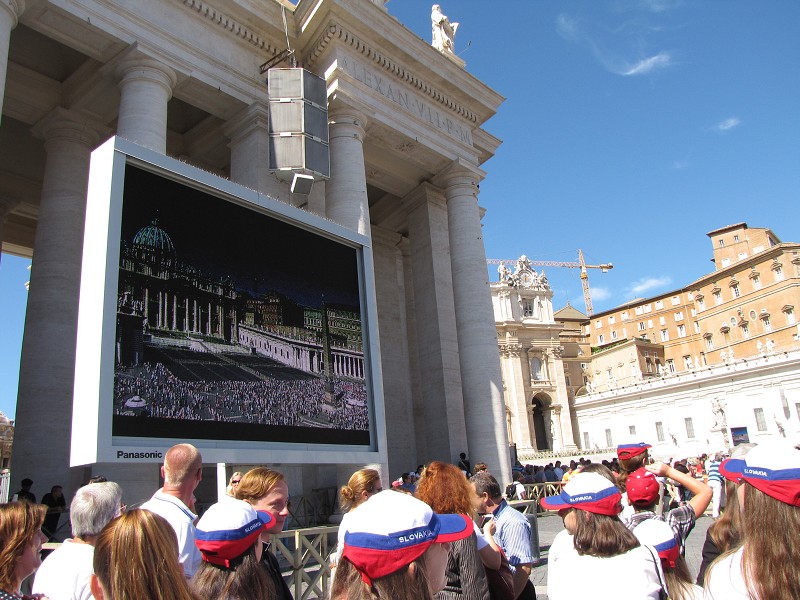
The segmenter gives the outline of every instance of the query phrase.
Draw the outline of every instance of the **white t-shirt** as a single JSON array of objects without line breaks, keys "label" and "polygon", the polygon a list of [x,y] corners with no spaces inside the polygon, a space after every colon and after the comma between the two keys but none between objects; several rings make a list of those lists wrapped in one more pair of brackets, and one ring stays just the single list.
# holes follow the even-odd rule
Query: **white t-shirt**
[{"label": "white t-shirt", "polygon": [[578,554],[574,547],[572,537],[566,530],[556,536],[548,554],[548,578],[547,587],[549,600],[572,600],[580,598],[613,598],[617,600],[659,600],[663,575],[659,578],[660,567],[649,550],[641,546],[620,555],[603,558]]},{"label": "white t-shirt", "polygon": [[165,518],[174,529],[178,540],[179,560],[187,578],[191,578],[197,570],[202,560],[202,556],[195,543],[195,527],[194,522],[197,517],[181,500],[158,489],[150,500],[142,504],[140,508],[149,510]]},{"label": "white t-shirt", "polygon": [[90,588],[90,578],[93,572],[93,546],[68,539],[47,557],[37,571],[35,577],[32,588],[32,593],[41,593],[53,600],[89,600],[93,598]]},{"label": "white t-shirt", "polygon": [[746,600],[750,598],[744,580],[741,567],[743,548],[739,548],[737,551],[720,559],[711,566],[707,576],[704,598],[708,600],[736,600],[741,599]]}]

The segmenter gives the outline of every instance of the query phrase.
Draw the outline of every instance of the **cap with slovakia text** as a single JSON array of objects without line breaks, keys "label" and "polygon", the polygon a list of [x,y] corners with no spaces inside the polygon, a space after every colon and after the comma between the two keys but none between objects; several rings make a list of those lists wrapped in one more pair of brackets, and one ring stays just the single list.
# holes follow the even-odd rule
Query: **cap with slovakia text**
[{"label": "cap with slovakia text", "polygon": [[622,444],[617,447],[617,454],[619,459],[623,460],[627,460],[644,453],[652,446],[644,442],[637,442],[639,443]]},{"label": "cap with slovakia text", "polygon": [[788,442],[772,441],[759,444],[741,458],[730,458],[722,462],[719,467],[720,473],[726,478],[736,482],[745,481],[769,496],[790,505],[800,506],[800,450]]},{"label": "cap with slovakia text", "polygon": [[621,503],[621,495],[618,488],[611,482],[600,474],[590,472],[586,473],[581,472],[574,476],[564,486],[560,494],[542,498],[540,502],[543,507],[549,510],[561,510],[567,508],[575,508],[589,512],[612,516],[617,515],[622,510]]}]

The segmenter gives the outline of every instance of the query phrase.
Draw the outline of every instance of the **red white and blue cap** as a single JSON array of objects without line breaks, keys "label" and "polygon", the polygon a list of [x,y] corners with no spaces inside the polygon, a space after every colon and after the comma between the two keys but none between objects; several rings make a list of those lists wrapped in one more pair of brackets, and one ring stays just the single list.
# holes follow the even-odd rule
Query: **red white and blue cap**
[{"label": "red white and blue cap", "polygon": [[543,507],[549,510],[560,510],[572,507],[592,513],[615,516],[622,510],[621,503],[621,494],[618,488],[606,478],[596,473],[585,473],[581,472],[574,476],[564,486],[560,494],[543,498],[539,501]]},{"label": "red white and blue cap", "polygon": [[674,531],[670,525],[664,521],[657,519],[647,519],[636,526],[632,531],[641,544],[652,547],[658,554],[662,561],[672,568],[674,568],[678,557],[680,553],[680,547],[677,541]]},{"label": "red white and blue cap", "polygon": [[232,498],[226,498],[207,509],[196,525],[195,542],[205,561],[219,566],[230,567],[232,562],[243,554],[256,543],[261,532],[274,524],[274,518],[266,511],[257,511],[247,502]]},{"label": "red white and blue cap", "polygon": [[644,468],[639,468],[629,475],[625,482],[628,501],[632,504],[638,506],[651,506],[657,499],[660,492],[660,484],[655,475]]},{"label": "red white and blue cap", "polygon": [[788,442],[773,441],[760,443],[741,458],[729,458],[721,463],[719,469],[721,474],[728,479],[737,482],[745,481],[766,494],[789,505],[800,506],[800,450]]},{"label": "red white and blue cap", "polygon": [[617,447],[617,454],[619,459],[626,460],[642,454],[647,451],[648,448],[651,448],[651,445],[644,442],[640,442],[636,443],[622,444]]},{"label": "red white and blue cap", "polygon": [[422,555],[432,544],[456,541],[470,536],[474,529],[470,517],[462,514],[437,514],[425,503],[407,494],[390,490],[386,490],[376,494],[348,514],[345,526],[343,557],[347,558],[361,574],[364,581],[369,584],[374,580],[391,574],[410,564]]}]

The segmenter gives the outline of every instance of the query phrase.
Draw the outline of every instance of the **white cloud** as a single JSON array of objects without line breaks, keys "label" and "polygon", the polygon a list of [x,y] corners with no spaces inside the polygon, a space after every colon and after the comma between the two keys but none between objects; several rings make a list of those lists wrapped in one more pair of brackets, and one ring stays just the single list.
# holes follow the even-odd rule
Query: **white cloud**
[{"label": "white cloud", "polygon": [[558,15],[556,22],[556,30],[563,38],[569,41],[577,41],[581,35],[577,21],[568,15],[562,13]]},{"label": "white cloud", "polygon": [[667,276],[662,276],[660,277],[648,277],[637,280],[630,285],[628,289],[629,294],[632,294],[638,296],[655,289],[669,285],[671,282],[671,278]]},{"label": "white cloud", "polygon": [[735,128],[741,124],[741,120],[737,117],[731,117],[718,123],[713,127],[714,131],[721,132],[726,132]]},{"label": "white cloud", "polygon": [[671,64],[671,56],[665,52],[661,52],[656,55],[641,60],[635,64],[623,70],[619,74],[626,76],[634,76],[647,74],[657,69],[661,69],[669,67]]},{"label": "white cloud", "polygon": [[611,297],[611,292],[608,288],[600,287],[590,287],[590,294],[593,301],[602,301],[606,300]]}]

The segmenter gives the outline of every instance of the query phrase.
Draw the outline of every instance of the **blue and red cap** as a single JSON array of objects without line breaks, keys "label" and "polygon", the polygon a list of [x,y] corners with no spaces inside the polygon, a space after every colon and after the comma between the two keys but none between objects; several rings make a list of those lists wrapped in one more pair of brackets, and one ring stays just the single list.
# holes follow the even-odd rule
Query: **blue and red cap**
[{"label": "blue and red cap", "polygon": [[466,514],[437,514],[425,503],[407,494],[390,490],[384,490],[349,512],[345,527],[343,557],[347,558],[361,574],[364,581],[369,584],[373,580],[392,574],[416,560],[433,544],[456,541],[469,537],[474,531],[473,523]]},{"label": "blue and red cap", "polygon": [[540,500],[541,504],[545,509],[557,511],[568,508],[574,508],[598,514],[613,516],[617,515],[622,511],[621,500],[621,494],[618,488],[606,478],[596,473],[585,473],[581,472],[571,478],[564,486],[560,494],[552,496],[545,497]]},{"label": "blue and red cap", "polygon": [[652,447],[651,445],[644,442],[640,442],[636,443],[622,444],[617,447],[617,455],[619,459],[626,460],[642,454]]},{"label": "blue and red cap", "polygon": [[772,441],[759,444],[741,458],[730,458],[722,462],[719,467],[720,473],[726,478],[736,482],[745,481],[769,496],[790,505],[800,506],[800,450],[788,442]]},{"label": "blue and red cap", "polygon": [[243,555],[258,540],[260,533],[274,524],[274,517],[264,511],[257,511],[245,501],[232,498],[227,498],[209,507],[197,523],[195,537],[195,544],[201,552],[204,561],[220,566],[231,567],[233,561]]},{"label": "blue and red cap", "polygon": [[667,523],[658,519],[647,519],[636,526],[632,531],[641,544],[652,547],[658,554],[662,561],[671,568],[675,568],[677,559],[680,553],[680,547],[676,538],[675,533],[671,526]]}]

